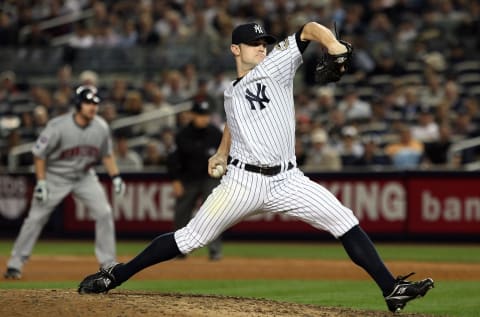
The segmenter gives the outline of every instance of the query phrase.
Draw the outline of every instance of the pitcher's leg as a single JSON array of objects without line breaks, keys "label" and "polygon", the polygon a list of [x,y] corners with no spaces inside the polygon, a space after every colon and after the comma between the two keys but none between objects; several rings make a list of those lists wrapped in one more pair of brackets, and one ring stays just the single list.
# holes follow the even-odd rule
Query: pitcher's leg
[{"label": "pitcher's leg", "polygon": [[356,226],[339,238],[343,245],[347,253],[353,262],[364,269],[374,280],[380,288],[384,296],[390,294],[393,288],[395,281],[395,279],[385,265],[378,254],[373,243],[367,235],[361,228],[360,226]]},{"label": "pitcher's leg", "polygon": [[161,262],[169,260],[181,254],[175,241],[173,232],[158,236],[140,253],[130,261],[124,264],[119,264],[113,268],[112,273],[115,277],[115,281],[119,285],[130,278],[132,276],[145,268]]},{"label": "pitcher's leg", "polygon": [[266,189],[264,177],[260,174],[252,173],[232,167],[222,179],[221,184],[215,188],[202,205],[197,213],[185,227],[175,232],[175,239],[180,250],[184,255],[198,248],[205,246],[216,239],[227,229],[247,217],[251,215],[263,207],[264,200]]},{"label": "pitcher's leg", "polygon": [[345,206],[329,191],[324,187],[304,176],[300,170],[296,169],[287,172],[288,177],[281,182],[270,191],[267,205],[269,211],[280,213],[284,212],[289,215],[302,220],[316,228],[324,230],[331,233],[334,237],[338,238],[355,226],[359,224],[358,220],[350,209]]},{"label": "pitcher's leg", "polygon": [[[367,235],[360,227],[357,219],[351,210],[341,204],[341,203],[332,193],[322,186],[308,179],[307,177],[292,173],[292,177],[286,183],[287,189],[274,193],[277,201],[290,209],[287,213],[303,220],[315,227],[322,228],[328,231],[341,241],[347,253],[355,264],[363,268],[375,281],[381,289],[384,294],[390,293],[393,287],[395,280],[391,273],[389,272],[380,258],[373,244]],[[286,205],[290,201],[292,205]],[[284,197],[287,195],[291,197]]]},{"label": "pitcher's leg", "polygon": [[[220,260],[222,257],[222,236],[221,234],[215,239],[209,243],[208,247],[209,255],[209,259],[213,261]],[[204,181],[204,183],[202,187],[203,190],[202,195],[202,200],[205,201],[208,196],[214,189],[216,187],[219,185],[219,181],[213,178],[209,178]]]}]

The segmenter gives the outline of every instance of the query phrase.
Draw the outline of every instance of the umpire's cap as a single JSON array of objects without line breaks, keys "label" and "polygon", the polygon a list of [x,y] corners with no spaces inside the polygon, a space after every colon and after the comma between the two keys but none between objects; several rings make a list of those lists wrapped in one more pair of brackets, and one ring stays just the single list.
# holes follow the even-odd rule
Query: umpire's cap
[{"label": "umpire's cap", "polygon": [[242,43],[247,44],[254,42],[258,40],[263,39],[269,44],[274,44],[277,40],[275,37],[265,32],[262,26],[256,23],[248,23],[246,24],[242,24],[238,26],[233,30],[232,35],[232,44],[238,44]]},{"label": "umpire's cap", "polygon": [[100,99],[97,95],[97,88],[93,86],[89,85],[84,85],[86,86],[80,86],[76,89],[75,94],[75,105],[78,111],[79,109],[80,111],[81,104],[85,102],[85,103],[89,103],[96,104],[100,103]]},{"label": "umpire's cap", "polygon": [[202,115],[211,114],[212,110],[210,103],[206,101],[203,101],[199,102],[193,102],[193,104],[191,110],[194,113]]}]

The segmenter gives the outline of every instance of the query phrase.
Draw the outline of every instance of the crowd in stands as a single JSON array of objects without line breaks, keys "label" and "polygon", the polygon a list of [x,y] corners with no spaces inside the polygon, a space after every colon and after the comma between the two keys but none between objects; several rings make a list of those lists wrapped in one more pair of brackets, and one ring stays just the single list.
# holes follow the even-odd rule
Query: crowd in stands
[{"label": "crowd in stands", "polygon": [[[0,69],[0,165],[7,166],[9,150],[21,144],[34,141],[49,119],[71,110],[73,90],[78,84],[92,84],[99,87],[101,100],[99,112],[109,124],[117,119],[160,110],[166,117],[113,132],[116,153],[120,168],[138,170],[165,166],[166,157],[175,147],[175,132],[190,121],[189,111],[177,113],[174,107],[185,101],[209,101],[216,110],[212,119],[221,128],[225,121],[223,106],[223,90],[234,79],[233,70],[207,65],[200,59],[195,59],[179,68],[167,68],[159,74],[146,73],[141,80],[120,74],[107,82],[108,74],[99,73],[92,69],[72,69],[76,50],[94,50],[100,47],[156,46],[166,50],[180,39],[192,46],[202,55],[216,57],[229,51],[231,29],[237,24],[246,21],[257,21],[280,39],[297,30],[305,23],[312,20],[325,24],[355,46],[354,58],[347,73],[339,83],[319,87],[314,80],[315,64],[324,52],[317,44],[311,44],[304,55],[304,63],[296,81],[295,100],[297,127],[297,162],[306,170],[342,170],[350,167],[401,168],[457,168],[480,159],[480,151],[474,147],[450,155],[449,150],[456,142],[480,136],[480,2],[465,0],[369,0],[357,1],[323,0],[299,1],[289,0],[243,1],[221,0],[134,1],[56,0],[5,1],[0,4],[0,47],[54,46],[53,39],[67,35],[64,62],[55,73],[55,86],[18,80],[15,69]],[[76,22],[47,29],[40,28],[41,22],[59,16],[84,12],[88,9],[93,13]],[[31,154],[18,156],[18,166],[32,165]],[[128,141],[141,136],[147,137],[147,142],[131,147]]]}]

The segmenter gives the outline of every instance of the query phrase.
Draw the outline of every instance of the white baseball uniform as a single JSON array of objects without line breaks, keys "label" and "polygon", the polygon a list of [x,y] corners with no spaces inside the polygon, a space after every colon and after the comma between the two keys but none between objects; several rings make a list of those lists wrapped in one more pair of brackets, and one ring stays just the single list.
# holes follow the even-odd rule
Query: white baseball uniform
[{"label": "white baseball uniform", "polygon": [[[220,185],[216,187],[187,226],[175,232],[175,239],[181,253],[188,253],[209,243],[224,231],[247,217],[262,212],[283,213],[302,220],[319,229],[325,230],[338,238],[359,223],[352,211],[340,203],[337,198],[326,189],[308,178],[296,167],[295,146],[295,122],[293,84],[295,73],[302,62],[301,50],[294,34],[277,44],[264,60],[242,78],[232,83],[225,91],[225,107],[227,122],[231,135],[230,160],[227,172],[223,177]],[[269,175],[261,174],[266,171]]]},{"label": "white baseball uniform", "polygon": [[78,126],[74,120],[74,113],[67,113],[51,120],[38,138],[32,151],[34,155],[46,160],[46,177],[48,189],[48,198],[46,202],[40,202],[32,198],[30,211],[22,226],[19,234],[14,244],[7,266],[20,270],[28,259],[37,240],[52,211],[70,192],[88,208],[96,222],[95,227],[95,254],[101,266],[108,266],[116,262],[115,235],[112,210],[105,193],[92,167],[102,158],[112,153],[112,143],[108,126],[104,120],[97,116],[85,127]]}]

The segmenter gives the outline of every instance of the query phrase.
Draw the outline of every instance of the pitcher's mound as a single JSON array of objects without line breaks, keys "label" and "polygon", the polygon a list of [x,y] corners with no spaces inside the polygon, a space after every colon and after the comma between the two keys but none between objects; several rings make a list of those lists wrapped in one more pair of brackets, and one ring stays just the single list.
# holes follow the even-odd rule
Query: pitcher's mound
[{"label": "pitcher's mound", "polygon": [[[43,317],[62,316],[90,317],[95,316],[156,317],[160,316],[169,317],[292,317],[300,316],[305,317],[377,317],[381,316],[392,317],[392,313],[380,311],[364,311],[342,308],[326,307],[280,302],[270,300],[222,296],[202,295],[168,294],[163,293],[114,290],[105,295],[80,295],[74,290],[51,290],[0,290],[0,316],[29,316]],[[426,315],[402,313],[402,317],[430,317]]]}]

